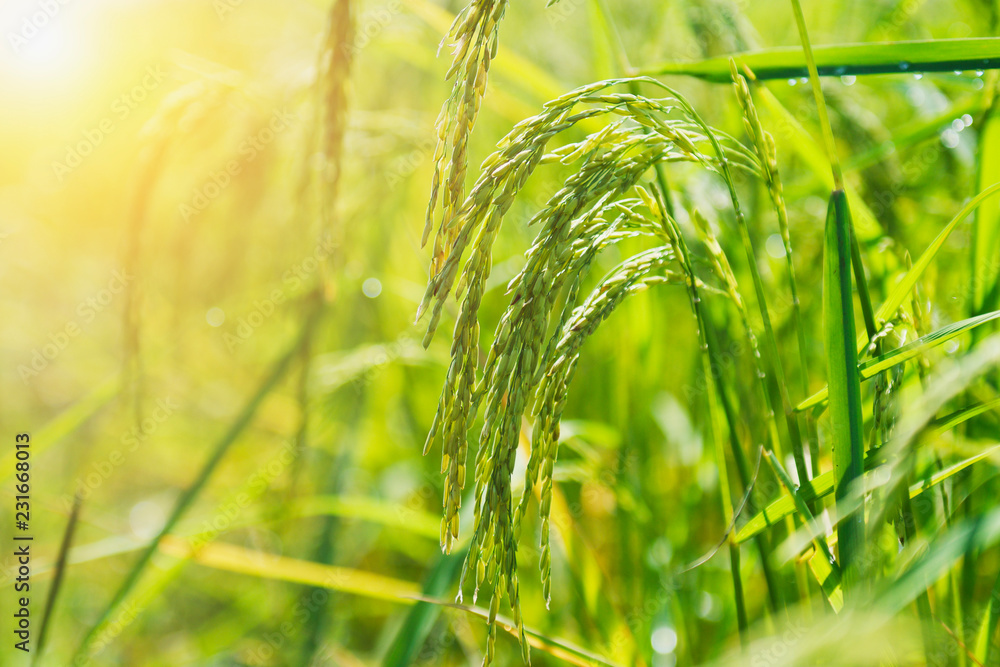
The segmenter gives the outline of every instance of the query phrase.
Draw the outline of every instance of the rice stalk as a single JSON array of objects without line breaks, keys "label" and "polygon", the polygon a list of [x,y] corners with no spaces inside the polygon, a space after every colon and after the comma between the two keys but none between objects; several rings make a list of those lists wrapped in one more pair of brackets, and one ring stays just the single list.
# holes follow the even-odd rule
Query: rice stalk
[{"label": "rice stalk", "polygon": [[816,102],[819,115],[819,121],[829,162],[832,170],[835,190],[841,190],[844,186],[843,175],[838,156],[826,105],[824,101],[818,71],[812,49],[799,0],[791,0],[792,7],[800,39],[812,89]]},{"label": "rice stalk", "polygon": [[[808,362],[806,350],[805,327],[802,320],[801,307],[793,258],[793,251],[782,184],[778,168],[776,146],[772,135],[764,130],[760,122],[746,78],[739,73],[735,61],[730,59],[731,74],[738,100],[743,113],[744,123],[762,167],[762,172],[771,202],[776,212],[779,230],[783,245],[785,258],[785,267],[791,295],[793,326],[796,330],[800,369],[801,391],[803,396],[808,396]],[[818,441],[814,421],[807,419],[812,466],[812,476],[818,474]]]},{"label": "rice stalk", "polygon": [[[831,125],[810,40],[799,0],[791,0],[793,10],[809,74],[809,78],[817,107],[820,126],[828,159],[831,166],[835,191],[845,189],[843,174]],[[865,325],[869,340],[874,336],[877,329],[858,242],[853,223],[850,221],[850,244],[852,255],[852,264]]]},{"label": "rice stalk", "polygon": [[[337,248],[342,246],[343,225],[338,222],[337,204],[342,177],[344,139],[348,122],[348,92],[354,53],[353,44],[355,32],[351,0],[334,0],[330,10],[321,56],[321,78],[319,84],[322,120],[320,129],[322,164],[320,228],[319,243]],[[322,267],[326,278],[323,282],[327,299],[332,298],[334,283],[329,273],[339,254],[336,250]]]},{"label": "rice stalk", "polygon": [[127,213],[123,262],[125,274],[132,278],[125,285],[124,305],[122,319],[124,337],[123,390],[131,397],[134,423],[140,425],[143,419],[144,377],[142,347],[142,278],[140,268],[143,264],[143,242],[148,224],[149,210],[154,193],[166,163],[167,154],[179,127],[203,116],[216,101],[214,88],[202,81],[195,81],[179,88],[166,96],[153,116],[140,131],[141,149],[137,160],[136,175],[130,189]]},{"label": "rice stalk", "polygon": [[[355,47],[354,9],[350,0],[335,0],[331,6],[322,48],[319,86],[321,122],[318,131],[321,140],[322,170],[321,174],[319,247],[332,247],[331,255],[320,264],[320,285],[323,301],[328,303],[334,299],[339,265],[342,260],[345,226],[339,215],[340,192],[344,165],[344,140],[348,125],[348,97]],[[303,415],[296,441],[296,451],[292,473],[291,493],[295,489],[301,467],[301,458],[305,452],[308,434],[309,375],[312,368],[312,351],[315,328],[308,325],[300,350],[301,364],[298,392]],[[312,662],[320,649],[327,612],[326,604],[311,614],[306,624],[300,658],[304,664]],[[317,559],[321,562],[331,562],[337,521],[333,516],[324,518],[316,550]],[[302,594],[306,600],[317,594],[319,588],[309,587]],[[333,462],[334,469],[342,469],[343,460]],[[336,493],[338,476],[334,475],[332,491]],[[315,309],[322,310],[326,304],[317,302]],[[310,319],[313,315],[308,309],[304,315]],[[324,469],[319,476],[325,477],[329,474]],[[323,478],[320,485],[329,484]]]},{"label": "rice stalk", "polygon": [[[794,458],[799,479],[802,484],[807,484],[810,476],[806,466],[800,429],[789,397],[784,374],[769,311],[764,287],[757,264],[756,254],[750,235],[748,226],[737,194],[731,166],[736,166],[727,158],[722,144],[717,135],[683,99],[679,98],[680,103],[702,129],[711,143],[720,164],[720,174],[725,182],[736,219],[737,227],[747,260],[759,312],[763,327],[764,358],[766,363],[765,378],[770,404],[768,417],[775,422],[775,429],[780,423],[785,428],[780,434]],[[781,406],[784,418],[780,421],[774,411],[774,406]],[[758,174],[764,169],[755,158],[754,163],[759,167]]]},{"label": "rice stalk", "polygon": [[[749,463],[735,428],[739,422],[725,384],[721,378],[717,381],[712,381],[713,373],[712,360],[721,358],[713,324],[702,315],[700,319],[704,328],[706,345],[705,352],[702,356],[706,375],[714,387],[728,429],[730,449],[739,478],[741,487],[744,493],[751,487],[752,479]],[[771,564],[771,549],[766,535],[759,531],[753,538],[759,554],[761,566],[767,587],[769,604],[772,612],[777,613],[784,608],[780,587]],[[756,515],[757,509],[751,494],[747,501],[746,511],[752,515]],[[731,541],[738,545],[740,541],[734,536]]]},{"label": "rice stalk", "polygon": [[[713,327],[700,296],[701,288],[696,278],[689,251],[676,221],[662,206],[650,200],[650,209],[658,214],[663,221],[668,238],[677,250],[678,262],[686,279],[690,303],[697,324],[704,375],[709,388],[709,409],[711,415],[721,407],[721,414],[724,418],[729,436],[729,444],[740,480],[742,492],[748,493],[753,483],[745,453],[736,432],[737,418],[722,377],[715,379],[714,360],[721,359]],[[748,322],[748,316],[732,271],[725,254],[715,239],[707,222],[696,208],[692,213],[692,218],[710,253],[716,274],[726,287],[726,292],[741,314],[747,335],[754,350],[754,362],[760,379],[759,353],[756,349],[756,337]],[[772,611],[777,612],[784,606],[778,583],[770,563],[770,547],[765,536],[759,534],[755,539],[768,592],[768,598]],[[734,592],[739,606],[742,595],[742,584],[737,573],[734,577]],[[772,442],[777,442],[773,419],[769,423]],[[748,496],[747,507],[752,514],[755,510],[752,497]],[[731,564],[738,564],[738,549],[735,556],[731,548]],[[664,201],[666,189],[660,188],[659,201]],[[720,461],[720,467],[725,465],[724,456]]]},{"label": "rice stalk", "polygon": [[[723,415],[713,386],[707,393],[709,419],[705,423],[708,438],[714,445],[716,464],[719,475],[719,485],[724,517],[727,525],[730,529],[725,537],[730,557],[730,571],[733,584],[733,596],[736,609],[737,623],[741,646],[745,651],[749,643],[749,625],[740,564],[741,560],[740,547],[731,539],[734,517],[735,507],[731,496],[729,475],[723,433],[726,428]],[[709,364],[702,362],[706,368],[705,379],[707,384],[713,383]],[[701,355],[704,361],[707,355]]]}]

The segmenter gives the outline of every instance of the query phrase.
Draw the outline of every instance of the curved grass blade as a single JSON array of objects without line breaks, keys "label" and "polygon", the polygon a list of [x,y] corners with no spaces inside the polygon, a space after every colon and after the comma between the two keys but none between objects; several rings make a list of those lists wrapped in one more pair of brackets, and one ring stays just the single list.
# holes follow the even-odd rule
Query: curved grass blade
[{"label": "curved grass blade", "polygon": [[877,604],[889,613],[897,613],[908,605],[932,583],[945,574],[956,561],[971,550],[983,550],[995,544],[1000,538],[1000,510],[995,509],[985,514],[959,523],[938,539],[929,544],[923,555],[894,581],[890,583],[878,597]]},{"label": "curved grass blade", "polygon": [[[826,540],[825,536],[821,534],[814,534],[812,539],[816,552],[809,562],[810,568],[833,611],[839,611],[843,606],[843,591],[841,585],[842,578],[840,569]],[[799,492],[799,490],[772,452],[765,451],[768,461],[776,475],[792,498],[796,511],[801,515],[804,522],[808,525],[814,523],[814,515],[810,510],[806,501]]]},{"label": "curved grass blade", "polygon": [[[404,530],[414,535],[438,541],[439,533],[439,520],[429,513],[381,503],[370,498],[335,496],[310,496],[294,501],[288,514],[282,519],[332,515],[368,522],[396,530]],[[113,536],[69,549],[67,564],[76,565],[142,550],[146,545],[134,537]],[[254,517],[243,520],[235,520],[230,524],[231,529],[260,525],[276,520],[269,515],[264,518]],[[204,542],[215,535],[215,530],[190,533],[182,531],[175,531],[176,536]],[[41,564],[34,572],[35,577],[43,577],[55,572],[56,564]],[[189,523],[200,526],[203,522],[199,517],[193,517]]]},{"label": "curved grass blade", "polygon": [[[859,364],[859,373],[861,380],[868,380],[885,370],[938,346],[985,323],[1000,317],[1000,310],[957,322],[917,339],[911,343]],[[825,387],[795,407],[795,411],[803,411],[826,403],[828,396],[828,387]]]},{"label": "curved grass blade", "polygon": [[962,409],[932,422],[933,427],[938,434],[947,431],[964,422],[974,417],[1000,407],[1000,397],[995,399]]},{"label": "curved grass blade", "polygon": [[[526,639],[532,648],[540,650],[577,667],[619,667],[619,665],[598,654],[591,652],[565,640],[550,637],[525,625]],[[486,609],[437,600],[427,600],[436,604],[461,610],[487,620],[490,615]],[[510,619],[497,613],[496,620],[500,627],[517,639],[517,633],[516,624]]]},{"label": "curved grass blade", "polygon": [[[485,618],[490,617],[487,609],[451,603],[422,595],[415,583],[359,570],[328,565],[249,550],[235,545],[211,542],[195,551],[187,541],[167,535],[158,546],[159,550],[177,558],[189,559],[207,567],[246,575],[310,585],[405,605],[413,605],[423,602],[457,609]],[[572,664],[582,667],[597,665],[616,667],[615,663],[561,639],[549,637],[526,626],[525,633],[532,646]],[[496,615],[498,627],[511,627],[515,636],[517,631],[512,620]]]},{"label": "curved grass blade", "polygon": [[[948,223],[896,286],[876,313],[876,321],[885,321],[894,314],[910,293],[914,286],[936,255],[957,225],[978,207],[989,196],[1000,190],[1000,183],[996,183],[983,190],[965,205],[955,217]],[[859,351],[865,342],[859,340]]]},{"label": "curved grass blade", "polygon": [[[795,500],[789,495],[785,493],[748,521],[734,537],[734,542],[741,543],[752,538],[769,526],[774,525],[796,510]],[[959,472],[997,452],[1000,445],[995,445],[938,472],[924,480],[910,486],[909,493],[911,499],[932,488]],[[812,480],[812,493],[803,487],[798,491],[804,501],[811,501],[821,499],[831,494],[834,489],[835,476],[831,471],[818,476]],[[869,453],[865,462],[866,471],[872,471],[882,460],[882,452],[877,450]]]},{"label": "curved grass blade", "polygon": [[940,435],[967,421],[972,418],[1000,406],[1000,398],[972,406],[961,409],[943,417],[931,421],[928,426],[930,434],[934,436]]},{"label": "curved grass blade", "polygon": [[372,573],[254,551],[228,543],[214,542],[195,548],[189,540],[166,535],[157,546],[158,550],[176,558],[187,559],[208,567],[248,575],[325,588],[381,600],[402,601],[406,604],[414,604],[414,596],[419,595],[420,587],[415,583]]},{"label": "curved grass blade", "polygon": [[958,322],[926,335],[909,344],[864,362],[859,366],[863,377],[867,378],[912,358],[920,354],[979,326],[1000,317],[1000,310]]},{"label": "curved grass blade", "polygon": [[[851,285],[850,222],[845,193],[836,189],[831,196],[825,230],[823,296],[824,318],[824,340],[827,358],[833,441],[832,445],[835,482],[835,496],[839,500],[847,496],[852,485],[863,473],[864,448],[859,371],[855,346],[854,306]],[[839,556],[844,579],[845,598],[855,583],[855,566],[864,549],[864,511],[857,511],[842,519],[838,525]]]},{"label": "curved grass blade", "polygon": [[[812,50],[819,76],[938,72],[995,69],[1000,67],[1000,38],[980,38],[902,41],[898,42],[845,44],[814,46]],[[671,62],[640,69],[638,73],[652,76],[671,75],[687,75],[722,84],[728,80],[728,58],[733,57],[751,67],[761,80],[798,78],[809,76],[807,61],[801,49],[796,47],[780,47],[760,51],[729,55],[691,62]]]}]

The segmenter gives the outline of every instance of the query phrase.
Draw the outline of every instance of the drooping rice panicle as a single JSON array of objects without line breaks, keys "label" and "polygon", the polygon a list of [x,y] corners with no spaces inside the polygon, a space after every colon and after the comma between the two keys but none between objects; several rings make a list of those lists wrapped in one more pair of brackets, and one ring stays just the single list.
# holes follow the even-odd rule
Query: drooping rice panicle
[{"label": "drooping rice panicle", "polygon": [[451,94],[443,106],[436,123],[437,141],[434,156],[434,174],[422,242],[427,243],[440,193],[442,213],[434,248],[431,275],[436,274],[445,256],[449,253],[456,231],[453,222],[464,199],[468,139],[478,116],[482,99],[485,93],[490,65],[497,52],[499,35],[499,25],[508,4],[507,0],[474,0],[456,16],[442,44],[449,43],[453,51],[453,60],[445,79],[453,81]]},{"label": "drooping rice panicle", "polygon": [[[539,384],[546,383],[543,362],[560,351],[545,339],[555,321],[568,325],[582,276],[598,249],[637,225],[662,240],[662,227],[633,214],[621,198],[656,164],[674,161],[695,162],[718,174],[733,167],[760,174],[759,161],[736,141],[722,134],[711,140],[672,91],[663,100],[605,90],[630,80],[619,79],[591,84],[548,103],[541,114],[520,122],[483,164],[479,178],[454,218],[454,233],[448,253],[433,272],[419,312],[431,311],[425,343],[429,342],[439,322],[445,300],[453,288],[461,300],[451,350],[452,357],[437,411],[425,445],[425,452],[440,439],[445,483],[441,544],[449,552],[458,536],[460,496],[466,480],[467,433],[482,405],[484,415],[475,467],[475,503],[473,535],[461,580],[475,572],[475,598],[483,584],[492,590],[491,608],[499,596],[506,596],[520,627],[520,612],[517,608],[516,546],[524,498],[516,515],[511,496],[511,478],[522,416],[536,403],[548,414],[556,410],[554,403],[537,402]],[[539,163],[557,162],[580,165],[529,224],[540,228],[522,270],[508,286],[510,305],[501,318],[479,381],[478,314],[491,266],[492,248],[504,217],[519,190]],[[545,593],[549,596],[550,553],[547,537],[555,443],[542,440],[543,428],[529,456],[529,478],[541,478],[544,545],[541,564]],[[632,123],[612,122],[580,141],[546,153],[549,139],[583,120],[619,116]],[[570,298],[559,315],[554,305],[567,286]],[[643,259],[632,270],[646,270]],[[701,149],[713,145],[714,156]]]},{"label": "drooping rice panicle", "polygon": [[[655,271],[662,270],[675,261],[675,253],[668,245],[639,254],[627,260],[610,273],[593,291],[583,304],[575,309],[563,328],[551,361],[537,390],[538,402],[535,408],[535,420],[532,435],[532,453],[538,452],[541,460],[540,473],[541,560],[543,595],[548,605],[551,597],[551,579],[550,514],[552,498],[553,472],[559,444],[559,424],[566,401],[568,388],[576,368],[582,344],[628,295],[647,288],[653,283],[670,282],[683,285],[680,275],[666,272],[662,275],[650,275]],[[527,482],[524,493],[526,498],[531,488]]]}]

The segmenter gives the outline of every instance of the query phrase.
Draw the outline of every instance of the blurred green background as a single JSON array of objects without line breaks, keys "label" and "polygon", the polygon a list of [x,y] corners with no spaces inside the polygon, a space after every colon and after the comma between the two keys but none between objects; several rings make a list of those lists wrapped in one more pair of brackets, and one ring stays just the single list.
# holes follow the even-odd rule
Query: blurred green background
[{"label": "blurred green background", "polygon": [[[459,3],[410,0],[352,1],[355,27],[335,242],[317,244],[320,208],[317,79],[329,2],[256,0],[3,2],[0,59],[0,239],[3,460],[3,536],[13,532],[13,432],[32,433],[33,616],[36,628],[75,491],[82,491],[82,510],[43,664],[64,664],[214,448],[302,329],[317,283],[329,289],[324,315],[304,352],[296,354],[94,648],[96,665],[380,665],[408,656],[417,665],[477,665],[485,645],[484,620],[459,610],[426,606],[419,616],[396,593],[421,591],[450,601],[457,591],[458,557],[439,554],[438,527],[442,490],[437,453],[420,456],[447,363],[449,339],[443,330],[424,351],[415,318],[430,255],[419,246],[431,176],[435,117],[449,90],[447,49],[434,56]],[[683,289],[667,287],[629,299],[587,345],[569,399],[558,467],[551,610],[541,601],[533,525],[520,545],[521,601],[528,626],[621,664],[666,666],[707,662],[738,645],[727,560],[721,556],[686,574],[673,574],[711,549],[724,534],[715,457],[703,434],[702,380],[695,326]],[[831,78],[823,84],[850,178],[882,225],[860,229],[876,293],[886,294],[878,279],[901,267],[902,248],[918,253],[976,189],[976,151],[985,73],[957,73]],[[501,30],[500,51],[470,148],[470,173],[514,123],[577,85],[621,73],[588,0],[565,0],[550,9],[538,1],[511,3]],[[622,0],[611,7],[632,63],[641,66],[799,43],[792,16],[784,0],[656,3]],[[846,0],[805,5],[814,44],[993,35],[997,7],[987,2]],[[818,322],[822,226],[829,187],[784,120],[761,106],[762,123],[777,137],[806,321]],[[484,342],[504,307],[503,287],[518,271],[533,234],[524,224],[568,173],[559,165],[540,168],[513,208],[502,233],[483,313]],[[742,121],[730,87],[677,76],[669,79],[713,125],[742,137]],[[670,172],[679,200],[710,212],[728,207],[720,184],[683,165]],[[963,276],[934,269],[927,284],[936,324],[963,317]],[[772,218],[751,216],[765,279],[779,285],[783,251]],[[768,86],[813,137],[819,136],[810,88],[795,80]],[[744,550],[746,597],[757,617],[766,597],[753,550]],[[966,261],[967,230],[957,231],[936,267]],[[521,665],[515,638],[500,632],[497,665]],[[534,665],[588,664],[551,649],[533,652]],[[746,344],[735,334],[725,344],[735,368],[748,368]],[[12,646],[5,619],[0,665],[28,664]],[[766,211],[764,190],[747,185],[747,210]],[[599,277],[624,257],[612,247],[592,273]],[[24,24],[51,5],[58,9],[33,33]],[[806,358],[823,363],[818,325]],[[779,300],[773,315],[780,328],[789,324]],[[4,536],[5,583],[13,565]],[[188,537],[208,546],[192,557]],[[14,593],[4,583],[4,616]]]}]

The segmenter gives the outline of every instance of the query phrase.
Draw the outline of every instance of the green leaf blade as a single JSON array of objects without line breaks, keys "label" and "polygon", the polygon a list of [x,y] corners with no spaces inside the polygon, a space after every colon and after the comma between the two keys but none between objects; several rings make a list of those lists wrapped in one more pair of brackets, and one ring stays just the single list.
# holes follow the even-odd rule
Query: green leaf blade
[{"label": "green leaf blade", "polygon": [[[976,38],[823,45],[811,47],[819,76],[939,72],[961,70],[992,69],[1000,67],[1000,37]],[[800,47],[780,47],[734,55],[737,61],[751,68],[759,80],[788,79],[809,76],[807,61]],[[729,75],[728,56],[690,62],[671,62],[641,70],[641,74],[660,75],[686,75],[720,83],[727,82]]]},{"label": "green leaf blade", "polygon": [[[860,376],[855,345],[856,333],[851,276],[850,216],[845,193],[836,189],[831,196],[825,230],[823,299],[824,315],[824,341],[828,363],[828,373],[833,440],[833,455],[835,486],[835,497],[839,500],[847,496],[852,485],[863,474],[863,420],[861,408]],[[851,570],[864,549],[864,515],[856,512],[843,518],[838,527],[838,541],[846,595],[851,583]]]}]

